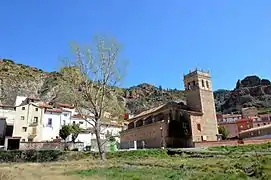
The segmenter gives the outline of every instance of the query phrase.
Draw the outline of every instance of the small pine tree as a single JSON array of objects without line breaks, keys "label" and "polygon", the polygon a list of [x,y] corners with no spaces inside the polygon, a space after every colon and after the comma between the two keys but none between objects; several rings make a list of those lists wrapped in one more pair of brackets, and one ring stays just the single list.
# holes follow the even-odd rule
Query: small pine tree
[{"label": "small pine tree", "polygon": [[228,138],[229,133],[227,129],[223,126],[219,126],[219,129],[218,127],[219,134],[223,135],[222,136],[222,139],[225,140]]},{"label": "small pine tree", "polygon": [[74,143],[79,134],[81,130],[80,125],[78,124],[73,124],[71,127],[72,142]]},{"label": "small pine tree", "polygon": [[62,127],[59,132],[60,137],[65,141],[65,149],[67,149],[67,140],[66,142],[67,137],[71,134],[72,130],[71,126],[67,125],[66,125],[62,126]]}]

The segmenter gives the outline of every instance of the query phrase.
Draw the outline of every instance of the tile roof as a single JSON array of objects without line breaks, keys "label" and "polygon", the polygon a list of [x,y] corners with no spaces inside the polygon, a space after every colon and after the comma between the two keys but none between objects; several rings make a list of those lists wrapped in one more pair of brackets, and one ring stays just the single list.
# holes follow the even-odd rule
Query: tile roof
[{"label": "tile roof", "polygon": [[149,115],[158,111],[162,109],[167,106],[171,105],[175,105],[180,107],[180,109],[187,112],[191,114],[201,115],[203,114],[202,112],[192,111],[188,110],[183,108],[183,105],[180,104],[175,102],[170,102],[165,104],[164,104],[148,110],[144,111],[139,114],[138,114],[133,117],[127,120],[129,121],[129,122],[137,119],[141,117],[143,117],[147,115]]},{"label": "tile roof", "polygon": [[81,114],[76,114],[71,117],[73,118],[83,118],[87,117],[90,118],[94,118],[94,116],[87,115]]},{"label": "tile roof", "polygon": [[53,108],[55,109],[46,109],[47,112],[53,112],[58,113],[62,113],[62,110],[60,109]]},{"label": "tile roof", "polygon": [[61,103],[55,103],[59,106],[65,108],[69,108],[73,109],[75,107],[73,105]]},{"label": "tile roof", "polygon": [[256,127],[242,131],[241,130],[240,134],[248,132],[251,132],[256,130],[260,130],[264,129],[271,128],[271,124],[266,125],[257,127]]}]

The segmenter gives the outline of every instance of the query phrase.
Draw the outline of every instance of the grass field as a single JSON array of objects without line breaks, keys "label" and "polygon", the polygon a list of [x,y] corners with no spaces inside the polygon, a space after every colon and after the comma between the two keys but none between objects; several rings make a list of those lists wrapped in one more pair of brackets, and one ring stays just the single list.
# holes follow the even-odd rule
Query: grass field
[{"label": "grass field", "polygon": [[95,180],[145,180],[165,180],[169,179],[173,180],[188,179],[195,180],[199,179],[204,180],[209,180],[216,179],[221,180],[225,179],[229,180],[244,179],[271,179],[271,156],[266,155],[258,157],[252,156],[234,156],[222,157],[200,158],[183,157],[176,155],[177,156],[145,157],[133,156],[125,158],[123,157],[116,157],[103,162],[91,158],[87,158],[79,160],[67,160],[49,163],[34,163],[0,164],[0,180],[36,180],[40,179],[45,180],[74,180],[78,179]]}]

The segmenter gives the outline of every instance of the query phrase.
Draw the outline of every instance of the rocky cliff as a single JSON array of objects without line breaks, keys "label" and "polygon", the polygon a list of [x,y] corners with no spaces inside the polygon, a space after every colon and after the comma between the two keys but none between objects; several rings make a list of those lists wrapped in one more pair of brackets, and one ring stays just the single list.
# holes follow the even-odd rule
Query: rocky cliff
[{"label": "rocky cliff", "polygon": [[[46,101],[57,101],[61,102],[65,101],[62,93],[59,89],[58,84],[63,78],[60,72],[44,72],[43,70],[21,64],[17,64],[11,60],[5,59],[0,59],[0,99],[2,104],[10,105],[14,104],[16,96],[27,96],[38,97]],[[140,84],[140,85],[128,88],[116,88],[117,95],[116,99],[121,102],[119,103],[124,103],[125,111],[133,113],[138,113],[142,111],[159,105],[166,102],[173,100],[179,100],[184,99],[184,95],[183,91],[165,89],[159,88],[149,84]]]},{"label": "rocky cliff", "polygon": [[[60,72],[44,72],[43,70],[21,64],[17,64],[12,61],[13,60],[3,59],[0,62],[0,100],[2,104],[11,105],[13,104],[17,95],[38,97],[46,101],[57,101],[62,102],[66,100],[62,98],[64,96],[58,88],[59,83],[63,77]],[[236,83],[236,87],[233,91],[225,90],[219,90],[214,92],[214,94],[217,111],[226,113],[235,111],[239,111],[243,107],[251,106],[262,107],[271,107],[271,85],[269,80],[260,78],[256,76],[249,76],[242,80],[240,80]],[[129,88],[116,88],[117,95],[115,99],[121,103],[119,104],[124,104],[125,110],[131,113],[138,113],[142,111],[170,101],[178,101],[186,99],[184,91],[175,89],[166,89],[145,83]]]},{"label": "rocky cliff", "polygon": [[258,108],[266,108],[271,107],[271,84],[269,80],[265,79],[261,79],[257,76],[249,76],[241,80],[237,81],[235,89],[231,91],[225,90],[220,90],[215,92],[214,94],[216,101],[216,105],[217,111],[228,113],[233,112],[240,111],[242,107],[249,107],[254,106]]}]

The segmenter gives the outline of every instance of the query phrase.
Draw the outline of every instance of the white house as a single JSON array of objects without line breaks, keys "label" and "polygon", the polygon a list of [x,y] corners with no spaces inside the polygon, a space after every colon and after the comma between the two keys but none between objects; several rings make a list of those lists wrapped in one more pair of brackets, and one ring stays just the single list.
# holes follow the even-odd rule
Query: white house
[{"label": "white house", "polygon": [[59,131],[61,128],[61,120],[62,110],[60,109],[46,109],[44,113],[43,120],[42,137],[41,141],[51,141],[59,138]]}]

